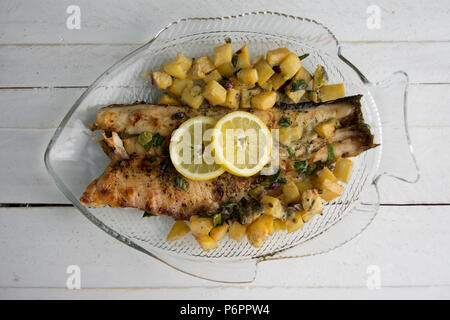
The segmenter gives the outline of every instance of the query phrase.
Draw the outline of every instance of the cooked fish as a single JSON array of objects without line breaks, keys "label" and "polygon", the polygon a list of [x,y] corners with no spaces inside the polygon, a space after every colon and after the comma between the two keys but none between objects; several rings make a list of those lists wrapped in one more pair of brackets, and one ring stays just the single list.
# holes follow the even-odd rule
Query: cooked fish
[{"label": "cooked fish", "polygon": [[[209,214],[219,211],[224,203],[239,203],[242,198],[246,199],[249,188],[265,177],[256,176],[244,178],[225,173],[215,179],[208,181],[197,181],[187,180],[189,187],[188,192],[176,184],[177,177],[181,177],[173,167],[168,156],[165,152],[166,145],[151,148],[147,152],[137,141],[137,134],[146,131],[166,136],[166,143],[172,132],[184,121],[191,117],[206,115],[218,119],[231,110],[220,107],[211,107],[197,110],[186,107],[170,106],[158,106],[137,104],[125,106],[110,106],[100,110],[95,123],[90,127],[94,130],[101,129],[107,132],[116,132],[115,141],[103,144],[104,149],[113,160],[103,174],[89,185],[81,198],[81,203],[86,206],[97,207],[109,206],[114,207],[130,207],[160,215],[169,215],[177,219],[186,219],[198,213]],[[305,160],[309,163],[327,161],[329,143],[333,144],[335,157],[351,157],[376,146],[369,128],[363,121],[360,102],[361,96],[354,96],[323,103],[303,103],[295,105],[282,105],[266,111],[249,110],[263,120],[269,128],[278,128],[281,117],[289,117],[292,125],[302,126],[304,131],[303,137],[293,146],[294,156],[280,147],[280,167],[287,172],[295,170],[293,165],[294,161]],[[342,126],[336,132],[331,141],[320,137],[314,132],[314,128],[320,123],[337,118]],[[249,215],[257,217],[260,213],[254,203],[248,200],[243,209],[244,214],[240,218],[243,223],[250,223]],[[120,151],[114,152],[117,145],[122,145],[126,152]],[[157,156],[155,162],[150,163],[148,155]],[[122,144],[117,139],[121,136]]]}]

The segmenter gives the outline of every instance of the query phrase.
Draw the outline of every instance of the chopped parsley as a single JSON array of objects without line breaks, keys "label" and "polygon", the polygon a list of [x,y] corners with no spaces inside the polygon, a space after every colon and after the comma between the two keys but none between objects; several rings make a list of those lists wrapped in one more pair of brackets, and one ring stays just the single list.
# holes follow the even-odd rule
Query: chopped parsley
[{"label": "chopped parsley", "polygon": [[156,215],[149,212],[145,211],[142,217],[142,218],[156,216]]},{"label": "chopped parsley", "polygon": [[304,54],[300,56],[299,57],[300,60],[302,60],[308,57],[309,55],[309,53],[305,53],[307,54]]},{"label": "chopped parsley", "polygon": [[327,163],[329,163],[333,162],[335,157],[334,150],[334,145],[332,144],[328,144],[328,150]]},{"label": "chopped parsley", "polygon": [[224,221],[223,222],[222,215],[220,213],[213,215],[213,225],[214,227],[222,225]]},{"label": "chopped parsley", "polygon": [[291,119],[287,117],[285,117],[283,116],[279,121],[279,126],[282,127],[287,127],[291,125]]},{"label": "chopped parsley", "polygon": [[189,187],[189,183],[184,179],[178,176],[177,177],[175,182],[177,186],[186,191],[188,191]]},{"label": "chopped parsley", "polygon": [[305,90],[308,86],[304,79],[300,79],[297,81],[293,81],[291,87],[290,91],[293,92],[300,90]]},{"label": "chopped parsley", "polygon": [[290,146],[285,145],[281,143],[279,143],[280,146],[286,149],[289,154],[290,158],[295,159],[295,154],[293,150]]},{"label": "chopped parsley", "polygon": [[232,58],[231,62],[232,62],[233,67],[236,67],[237,65],[238,59],[238,55],[233,55]]}]

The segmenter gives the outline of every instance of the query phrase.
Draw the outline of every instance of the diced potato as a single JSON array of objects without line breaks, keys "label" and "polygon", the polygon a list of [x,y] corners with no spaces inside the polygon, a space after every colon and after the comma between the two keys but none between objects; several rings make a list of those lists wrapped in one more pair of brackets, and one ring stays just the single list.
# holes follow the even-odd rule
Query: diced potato
[{"label": "diced potato", "polygon": [[252,246],[256,247],[260,247],[266,239],[267,235],[271,232],[273,233],[273,217],[271,216],[263,215],[257,219],[250,224],[247,228],[246,232],[248,240]]},{"label": "diced potato", "polygon": [[313,82],[312,89],[314,92],[321,87],[327,83],[328,79],[327,80],[327,75],[323,67],[324,66],[318,65],[314,73],[313,78]]},{"label": "diced potato", "polygon": [[275,65],[279,65],[286,57],[290,52],[287,48],[277,48],[279,49],[271,50],[267,51],[266,58],[267,62],[271,65],[273,66]]},{"label": "diced potato", "polygon": [[166,240],[169,241],[177,240],[185,236],[190,230],[190,229],[185,222],[181,220],[177,220],[173,225],[168,235]]},{"label": "diced potato", "polygon": [[193,234],[194,238],[198,241],[203,250],[205,251],[217,248],[218,246],[217,242],[211,237],[209,235],[205,234]]},{"label": "diced potato", "polygon": [[240,82],[244,84],[253,85],[258,81],[258,74],[256,69],[252,68],[248,68],[246,69],[242,69],[237,73],[237,77]]},{"label": "diced potato", "polygon": [[196,65],[195,67],[194,65],[188,74],[188,78],[195,80],[204,79],[206,76],[205,72],[202,70],[200,66]]},{"label": "diced potato", "polygon": [[228,88],[227,91],[226,100],[224,106],[229,107],[227,108],[235,109],[239,108],[240,100],[240,90],[232,88]]},{"label": "diced potato", "polygon": [[320,194],[320,197],[324,200],[328,202],[341,195],[344,187],[335,182],[332,181],[328,179],[325,179],[321,184],[320,186],[322,190],[322,194]]},{"label": "diced potato", "polygon": [[296,184],[299,191],[302,195],[306,190],[312,189],[313,188],[313,184],[310,179],[306,178],[305,180],[297,182]]},{"label": "diced potato", "polygon": [[324,167],[324,168],[320,170],[317,174],[317,180],[316,182],[319,187],[323,182],[323,181],[327,179],[333,182],[335,182],[337,179],[333,173],[332,173],[328,167]]},{"label": "diced potato", "polygon": [[345,91],[344,86],[341,82],[340,84],[326,85],[322,86],[320,89],[320,98],[323,102],[345,97]]},{"label": "diced potato", "polygon": [[293,141],[299,140],[302,136],[302,127],[298,126],[294,126],[296,127],[283,127],[279,128],[279,140],[282,144],[286,145],[290,145]]},{"label": "diced potato", "polygon": [[227,43],[225,44],[214,48],[214,63],[216,67],[217,67],[225,63],[231,62],[232,56],[233,55],[231,43]]},{"label": "diced potato", "polygon": [[285,93],[294,103],[298,103],[300,100],[304,95],[306,91],[307,90],[301,89],[295,91],[291,91],[292,85],[291,83],[290,85],[286,86]]},{"label": "diced potato", "polygon": [[222,78],[220,72],[216,69],[206,75],[206,76],[203,80],[207,83],[214,80],[215,81],[219,82]]},{"label": "diced potato", "polygon": [[227,90],[221,85],[216,81],[209,81],[211,82],[207,83],[203,90],[202,95],[207,99],[210,104],[214,106],[217,105],[222,105],[225,103],[227,96]]},{"label": "diced potato", "polygon": [[258,77],[258,84],[261,86],[265,84],[275,72],[274,72],[272,68],[267,61],[262,59],[255,66],[256,71],[257,69]]},{"label": "diced potato", "polygon": [[331,138],[334,135],[335,131],[335,121],[333,120],[329,120],[317,126],[314,130],[318,133],[320,137],[327,139]]},{"label": "diced potato", "polygon": [[291,217],[286,220],[286,228],[288,233],[294,232],[302,228],[303,226],[303,220],[302,216],[305,211],[298,211],[295,215],[294,217]]},{"label": "diced potato", "polygon": [[240,105],[241,108],[251,108],[251,98],[261,93],[261,89],[257,88],[253,89],[241,88],[240,90],[241,94],[241,98]]},{"label": "diced potato", "polygon": [[286,81],[287,80],[283,78],[285,77],[280,73],[274,75],[271,77],[272,87],[273,85],[273,90],[278,90]]},{"label": "diced potato", "polygon": [[265,206],[265,214],[270,215],[276,218],[282,219],[284,217],[285,213],[281,203],[279,199],[271,196],[266,195],[264,196],[263,196],[260,202]]},{"label": "diced potato", "polygon": [[272,108],[275,104],[277,100],[277,94],[274,90],[269,92],[263,92],[251,98],[251,104],[253,108],[261,110],[266,110]]},{"label": "diced potato", "polygon": [[168,105],[177,106],[182,104],[178,101],[178,100],[167,93],[163,93],[160,97],[158,101],[158,104],[161,105]]},{"label": "diced potato", "polygon": [[194,82],[190,79],[174,79],[172,86],[169,89],[170,93],[174,94],[176,96],[180,97],[186,87],[191,87],[191,89],[194,85]]},{"label": "diced potato", "polygon": [[203,102],[204,98],[201,94],[202,89],[198,86],[193,86],[192,88],[186,87],[183,91],[181,98],[182,101],[191,107],[195,109],[198,109]]},{"label": "diced potato", "polygon": [[182,64],[176,61],[173,61],[162,65],[164,71],[170,75],[180,79],[185,79],[187,76],[187,71]]},{"label": "diced potato", "polygon": [[230,226],[226,223],[223,223],[222,225],[214,227],[210,232],[210,236],[216,241],[218,241],[225,237],[226,233],[227,234],[229,227]]},{"label": "diced potato", "polygon": [[306,84],[310,84],[309,83],[312,79],[312,77],[308,71],[302,67],[298,70],[298,71],[294,77],[295,82],[296,81],[300,80],[304,80]]},{"label": "diced potato", "polygon": [[264,84],[260,85],[261,88],[266,91],[271,91],[273,90],[273,86],[272,79],[268,79],[270,80],[267,80]]},{"label": "diced potato", "polygon": [[338,180],[344,182],[344,183],[348,183],[352,169],[354,164],[352,160],[344,158],[339,158],[336,162],[335,167],[333,171],[334,174]]},{"label": "diced potato", "polygon": [[284,201],[288,204],[294,203],[298,203],[300,201],[301,197],[301,196],[295,183],[291,181],[290,181],[283,185],[282,189],[284,197]]},{"label": "diced potato", "polygon": [[310,101],[314,101],[312,102],[318,103],[319,101],[319,96],[317,92],[315,91],[306,91],[305,95],[304,96]]},{"label": "diced potato", "polygon": [[250,62],[250,54],[247,46],[245,44],[238,52],[238,58],[236,66],[237,69],[242,69],[250,67],[251,63]]},{"label": "diced potato", "polygon": [[234,75],[234,73],[237,69],[232,65],[231,61],[226,63],[225,63],[218,66],[217,69],[220,73],[223,76],[229,78]]},{"label": "diced potato", "polygon": [[283,60],[280,65],[281,73],[284,77],[285,81],[293,77],[298,71],[302,66],[302,65],[301,61],[298,56],[293,53],[289,53]]},{"label": "diced potato", "polygon": [[248,226],[240,224],[238,221],[233,221],[233,222],[229,229],[229,233],[228,234],[231,239],[238,241],[242,240],[246,232]]},{"label": "diced potato", "polygon": [[175,61],[176,62],[180,64],[181,64],[182,68],[187,72],[191,66],[193,62],[192,63],[192,58],[186,56],[181,53],[178,53],[176,58]]},{"label": "diced potato", "polygon": [[274,232],[277,232],[282,230],[286,230],[286,220],[283,220],[275,218],[273,223],[274,227]]},{"label": "diced potato", "polygon": [[173,82],[172,77],[168,74],[167,73],[158,71],[154,71],[152,74],[153,81],[157,86],[160,89],[165,89],[171,86]]},{"label": "diced potato", "polygon": [[316,189],[312,189],[310,190],[306,190],[306,191],[302,193],[302,205],[304,210],[308,212],[316,214],[320,214],[322,211],[322,204],[321,199]]},{"label": "diced potato", "polygon": [[315,216],[317,215],[317,213],[310,211],[302,211],[302,219],[304,223],[308,222],[309,221]]},{"label": "diced potato", "polygon": [[215,69],[215,66],[209,56],[202,56],[202,57],[195,59],[192,66],[193,66],[193,68],[197,66],[201,69],[204,74],[207,74]]},{"label": "diced potato", "polygon": [[203,234],[208,235],[209,233],[213,228],[213,222],[212,218],[208,217],[201,217],[197,215],[192,215],[194,216],[191,216],[189,221],[190,225],[190,229],[193,233],[198,234]]}]

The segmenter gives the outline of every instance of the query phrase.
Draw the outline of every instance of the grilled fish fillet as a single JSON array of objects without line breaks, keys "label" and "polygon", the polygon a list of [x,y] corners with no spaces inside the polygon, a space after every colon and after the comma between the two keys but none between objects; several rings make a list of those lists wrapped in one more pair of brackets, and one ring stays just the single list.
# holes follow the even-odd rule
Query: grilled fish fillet
[{"label": "grilled fish fillet", "polygon": [[[190,190],[186,191],[176,185],[176,179],[179,175],[170,163],[168,156],[164,152],[165,146],[152,148],[147,152],[137,142],[137,134],[148,131],[166,136],[166,143],[170,138],[170,134],[185,120],[200,115],[206,115],[218,119],[231,110],[220,107],[211,107],[197,110],[186,107],[168,106],[158,106],[138,104],[123,106],[114,105],[101,109],[91,129],[117,133],[123,140],[123,147],[128,154],[121,159],[122,149],[118,152],[108,152],[108,144],[103,142],[103,147],[113,160],[104,173],[89,185],[80,200],[83,205],[94,207],[130,207],[160,215],[168,215],[178,219],[187,219],[191,216],[200,213],[207,214],[216,212],[222,203],[237,201],[246,196],[249,189],[258,177],[241,178],[225,173],[215,179],[208,181],[196,181],[188,180]],[[296,156],[292,158],[285,149],[280,148],[280,167],[287,172],[294,172],[293,161],[306,160],[310,163],[327,161],[328,154],[328,144],[333,142],[335,157],[351,157],[376,146],[373,142],[373,137],[368,127],[363,121],[360,102],[361,96],[354,96],[323,103],[302,103],[295,105],[282,105],[266,111],[248,110],[258,116],[270,128],[278,128],[281,117],[290,117],[292,125],[303,126],[303,137],[293,147]],[[337,129],[332,141],[321,138],[313,131],[317,124],[334,118],[340,120],[341,128]],[[151,164],[148,160],[149,154],[158,156],[158,160]],[[108,142],[114,141],[119,145],[122,145],[115,139]]]}]

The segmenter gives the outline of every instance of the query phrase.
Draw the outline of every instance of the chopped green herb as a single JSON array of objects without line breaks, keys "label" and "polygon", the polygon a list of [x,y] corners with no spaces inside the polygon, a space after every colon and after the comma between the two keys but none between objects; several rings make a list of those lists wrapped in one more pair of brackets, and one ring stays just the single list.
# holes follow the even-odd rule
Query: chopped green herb
[{"label": "chopped green herb", "polygon": [[294,162],[294,168],[296,169],[297,173],[301,174],[306,173],[308,166],[306,161],[300,161],[298,162]]},{"label": "chopped green herb", "polygon": [[162,142],[164,141],[164,137],[162,136],[158,133],[157,133],[153,136],[152,141],[153,146],[161,146]]},{"label": "chopped green herb", "polygon": [[293,81],[291,86],[291,90],[289,91],[294,92],[300,90],[305,90],[307,87],[308,86],[305,80],[301,79],[297,81]]},{"label": "chopped green herb", "polygon": [[291,147],[283,144],[281,143],[279,143],[280,146],[286,149],[289,154],[290,158],[295,159],[295,153]]},{"label": "chopped green herb", "polygon": [[322,189],[318,189],[318,194],[323,194],[323,190]]},{"label": "chopped green herb", "polygon": [[264,188],[262,186],[258,186],[250,190],[249,191],[248,193],[250,197],[256,200],[260,200],[263,195],[264,192]]},{"label": "chopped green herb", "polygon": [[156,161],[157,159],[157,157],[156,156],[152,156],[147,160],[151,163],[152,163]]},{"label": "chopped green herb", "polygon": [[291,119],[283,116],[279,121],[279,126],[282,127],[287,127],[291,125]]},{"label": "chopped green herb", "polygon": [[282,170],[279,169],[276,174],[267,177],[261,184],[263,186],[269,186],[273,185],[276,182],[282,183],[286,183],[286,179],[282,177]]},{"label": "chopped green herb", "polygon": [[237,203],[233,201],[229,202],[223,203],[219,206],[221,206],[221,208],[227,211],[228,211],[232,210],[236,205],[237,207]]},{"label": "chopped green herb", "polygon": [[184,179],[178,176],[176,178],[176,185],[186,191],[189,189],[189,183]]},{"label": "chopped green herb", "polygon": [[299,57],[300,60],[302,60],[309,56],[309,53],[305,53],[307,54],[304,54],[300,56]]},{"label": "chopped green herb", "polygon": [[328,144],[328,152],[327,163],[329,163],[333,162],[335,157],[334,150],[334,145],[332,144]]},{"label": "chopped green herb", "polygon": [[223,223],[222,215],[220,213],[213,215],[213,225],[214,227],[222,225]]},{"label": "chopped green herb", "polygon": [[283,177],[281,177],[275,182],[282,183],[287,183],[287,179]]},{"label": "chopped green herb", "polygon": [[143,218],[147,217],[156,216],[156,215],[146,211],[146,213],[145,211],[142,217]]},{"label": "chopped green herb", "polygon": [[138,143],[144,146],[152,141],[152,134],[150,132],[146,131],[141,133],[140,133],[138,137]]},{"label": "chopped green herb", "polygon": [[238,60],[238,55],[233,55],[232,58],[231,62],[232,62],[233,67],[236,67]]},{"label": "chopped green herb", "polygon": [[309,165],[307,169],[306,174],[308,175],[312,174],[317,167],[317,164],[315,163],[313,163]]},{"label": "chopped green herb", "polygon": [[314,199],[311,204],[308,210],[311,210],[313,207],[316,201],[315,199]]}]

